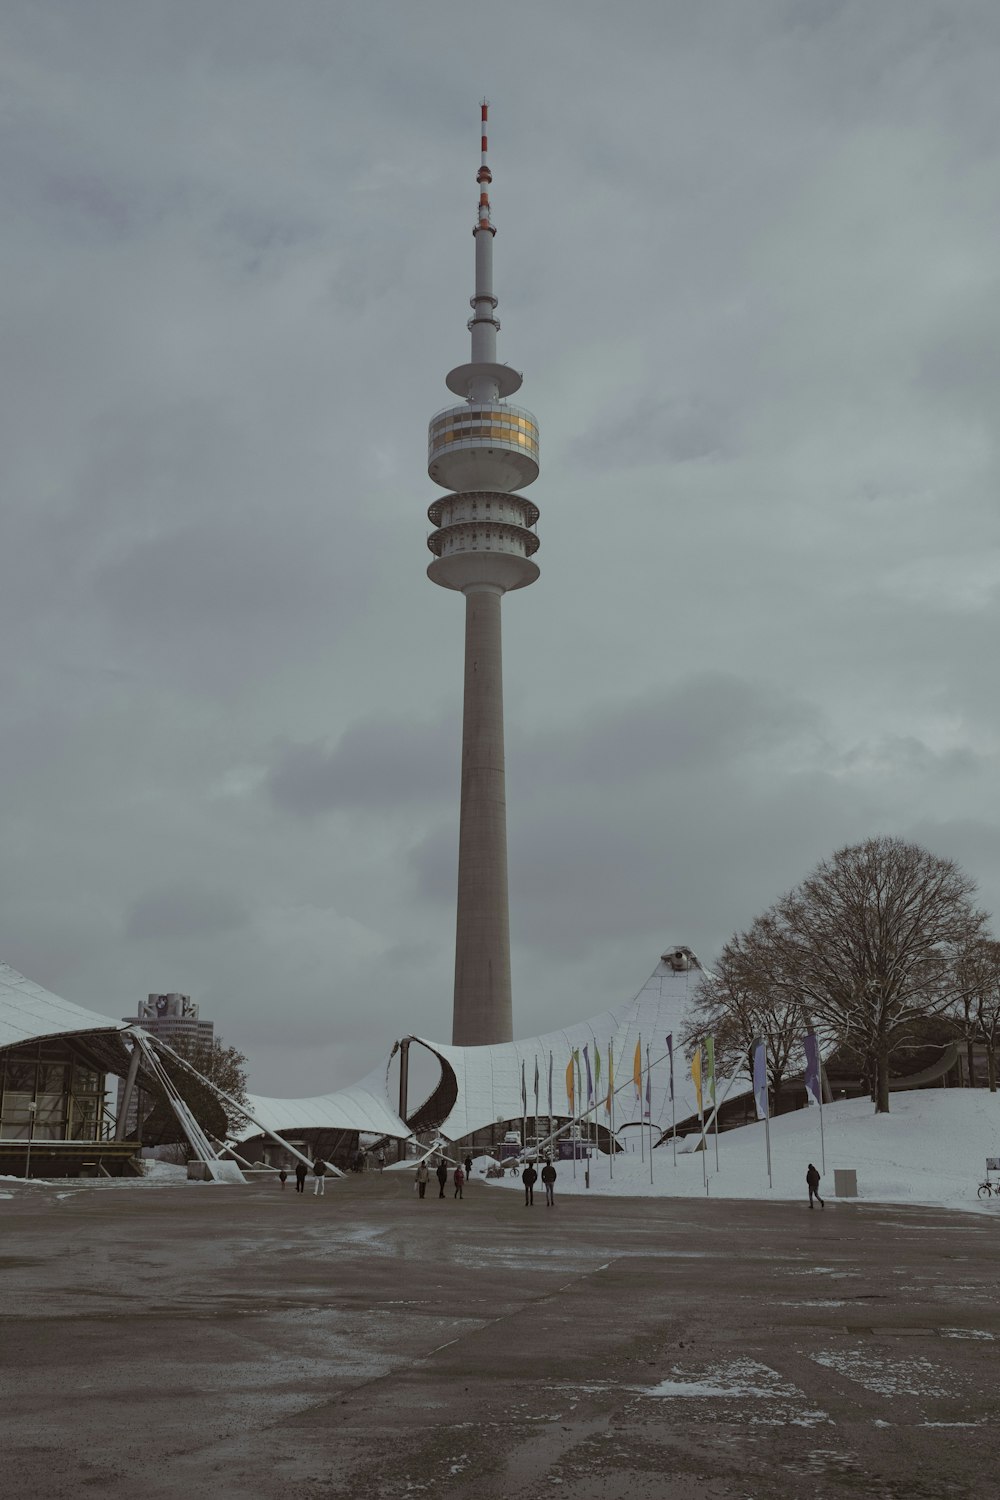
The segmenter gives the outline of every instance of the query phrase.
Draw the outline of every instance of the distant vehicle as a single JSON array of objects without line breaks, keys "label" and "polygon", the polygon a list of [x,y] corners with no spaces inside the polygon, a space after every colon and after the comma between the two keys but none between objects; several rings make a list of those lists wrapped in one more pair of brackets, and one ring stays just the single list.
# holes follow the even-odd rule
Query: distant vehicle
[{"label": "distant vehicle", "polygon": [[499,1148],[499,1155],[502,1160],[508,1160],[519,1155],[521,1147],[521,1134],[513,1129],[506,1132]]},{"label": "distant vehicle", "polygon": [[503,1140],[505,1144],[510,1143],[516,1144],[517,1146],[521,1146],[521,1137],[520,1132],[514,1130],[510,1130],[505,1133]]}]

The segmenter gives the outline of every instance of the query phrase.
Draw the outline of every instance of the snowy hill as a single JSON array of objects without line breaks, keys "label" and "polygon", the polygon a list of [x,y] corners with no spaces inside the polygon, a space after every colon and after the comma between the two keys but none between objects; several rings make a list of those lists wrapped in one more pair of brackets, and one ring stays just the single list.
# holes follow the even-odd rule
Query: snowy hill
[{"label": "snowy hill", "polygon": [[[1000,1199],[978,1201],[976,1187],[985,1175],[986,1156],[1000,1157],[1000,1095],[981,1090],[926,1089],[892,1094],[889,1115],[876,1115],[868,1098],[843,1101],[823,1107],[827,1168],[819,1191],[832,1201],[834,1168],[854,1168],[858,1173],[858,1200],[939,1205],[950,1208],[1000,1213]],[[822,1170],[819,1111],[811,1107],[773,1120],[770,1125],[773,1189],[768,1186],[764,1126],[762,1122],[719,1135],[719,1172],[715,1170],[715,1139],[710,1137],[705,1158],[709,1197],[806,1200],[805,1173],[809,1161]],[[599,1155],[591,1164],[591,1193],[602,1195],[704,1197],[702,1154],[678,1147],[676,1168],[671,1145],[661,1146],[653,1153],[652,1184],[648,1154],[643,1162],[637,1150],[615,1158],[612,1179],[607,1155]],[[557,1193],[586,1192],[582,1162],[577,1164],[575,1181],[572,1161],[558,1162]],[[520,1179],[507,1177],[500,1185],[520,1189]]]}]

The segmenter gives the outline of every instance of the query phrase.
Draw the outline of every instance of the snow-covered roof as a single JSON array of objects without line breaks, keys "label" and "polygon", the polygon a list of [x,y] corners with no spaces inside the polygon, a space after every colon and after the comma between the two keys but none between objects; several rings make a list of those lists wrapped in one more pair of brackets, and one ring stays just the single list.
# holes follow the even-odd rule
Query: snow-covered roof
[{"label": "snow-covered roof", "polygon": [[[697,1113],[696,1095],[678,1039],[689,1021],[693,997],[703,970],[688,949],[673,949],[666,952],[634,999],[581,1023],[525,1040],[487,1046],[458,1047],[419,1037],[409,1039],[428,1049],[453,1076],[457,1087],[455,1102],[439,1127],[441,1135],[454,1141],[502,1120],[516,1120],[522,1116],[522,1066],[527,1099],[527,1115],[567,1116],[587,1106],[587,1080],[582,1051],[586,1048],[597,1102],[607,1096],[609,1046],[616,1088],[615,1129],[648,1118],[662,1130]],[[250,1107],[258,1120],[274,1131],[320,1128],[359,1130],[400,1137],[411,1133],[390,1099],[388,1076],[390,1057],[357,1085],[325,1095],[297,1100],[250,1097]],[[573,1051],[580,1049],[584,1101],[570,1111],[566,1090],[566,1068]],[[674,1083],[675,1101],[671,1105],[666,1037],[672,1035],[675,1051]],[[640,1046],[643,1098],[639,1100],[632,1082],[636,1045]],[[650,1058],[650,1116],[644,1116],[647,1044]],[[750,1083],[742,1077],[730,1096],[746,1091]],[[602,1104],[593,1117],[607,1124],[609,1117]],[[717,1090],[720,1101],[729,1085],[720,1078]],[[538,1106],[535,1102],[535,1068],[538,1072]],[[549,1094],[550,1059],[552,1078],[551,1108]],[[411,1111],[422,1101],[410,1099]],[[598,1080],[596,1053],[601,1059]]]},{"label": "snow-covered roof", "polygon": [[[401,1138],[409,1136],[410,1130],[390,1103],[387,1082],[388,1061],[381,1064],[362,1080],[351,1086],[325,1095],[299,1099],[282,1099],[248,1095],[249,1108],[257,1122],[275,1132],[290,1132],[307,1129],[355,1130]],[[256,1126],[248,1124],[243,1137],[248,1138],[258,1133]]]},{"label": "snow-covered roof", "polygon": [[[697,1112],[696,1092],[678,1039],[689,1021],[694,994],[703,970],[686,948],[667,951],[634,999],[587,1020],[551,1033],[511,1043],[476,1047],[453,1047],[417,1038],[454,1071],[459,1088],[455,1105],[440,1127],[442,1134],[456,1140],[502,1119],[579,1113],[589,1104],[583,1050],[586,1046],[597,1103],[607,1096],[609,1046],[612,1055],[615,1089],[615,1129],[650,1117],[654,1127],[669,1128],[674,1117],[679,1123]],[[580,1049],[583,1099],[570,1111],[566,1074],[571,1054]],[[666,1038],[670,1034],[674,1045],[674,1106],[670,1099],[670,1071]],[[632,1082],[637,1044],[643,1076],[641,1100]],[[650,1059],[650,1116],[644,1116],[647,1045]],[[605,1125],[610,1117],[602,1104],[592,1116]],[[523,1066],[528,1108],[523,1112],[521,1088]],[[600,1080],[596,1078],[595,1052],[600,1054]],[[535,1069],[539,1075],[537,1112],[535,1104]],[[548,1083],[550,1059],[552,1067],[551,1110]],[[720,1099],[727,1083],[720,1079],[716,1090]],[[687,959],[685,967],[678,967],[678,954]]]},{"label": "snow-covered roof", "polygon": [[81,1007],[46,990],[7,965],[0,963],[0,1048],[71,1033],[123,1030],[124,1023]]}]

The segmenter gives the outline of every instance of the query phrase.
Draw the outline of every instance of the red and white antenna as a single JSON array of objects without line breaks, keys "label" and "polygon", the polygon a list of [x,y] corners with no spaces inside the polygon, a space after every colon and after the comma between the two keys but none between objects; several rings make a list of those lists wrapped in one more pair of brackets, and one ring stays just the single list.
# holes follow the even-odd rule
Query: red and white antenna
[{"label": "red and white antenna", "polygon": [[488,147],[487,129],[488,113],[488,102],[485,98],[481,103],[481,165],[476,179],[480,186],[479,215],[477,230],[488,229],[494,236],[496,231],[491,222],[491,208],[488,189],[492,181],[492,175],[486,159]]}]

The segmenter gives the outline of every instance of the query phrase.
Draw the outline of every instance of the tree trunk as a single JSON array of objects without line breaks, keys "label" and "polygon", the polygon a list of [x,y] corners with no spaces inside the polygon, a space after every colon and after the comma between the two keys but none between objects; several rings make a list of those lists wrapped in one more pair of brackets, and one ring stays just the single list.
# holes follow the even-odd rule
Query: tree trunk
[{"label": "tree trunk", "polygon": [[997,1093],[997,1080],[996,1049],[993,1043],[987,1042],[986,1047],[987,1053],[988,1081],[989,1091],[993,1093]]},{"label": "tree trunk", "polygon": [[967,1037],[967,1054],[968,1076],[968,1087],[974,1087],[974,1063],[973,1040]]},{"label": "tree trunk", "polygon": [[876,1085],[877,1089],[876,1106],[876,1113],[889,1113],[889,1064],[888,1045],[882,1044],[879,1048],[877,1056],[877,1076]]}]

